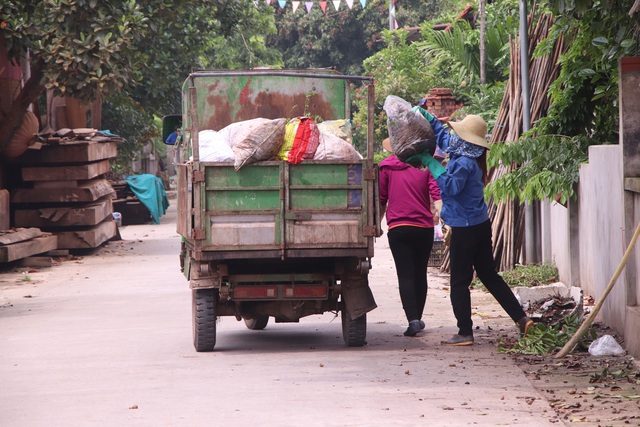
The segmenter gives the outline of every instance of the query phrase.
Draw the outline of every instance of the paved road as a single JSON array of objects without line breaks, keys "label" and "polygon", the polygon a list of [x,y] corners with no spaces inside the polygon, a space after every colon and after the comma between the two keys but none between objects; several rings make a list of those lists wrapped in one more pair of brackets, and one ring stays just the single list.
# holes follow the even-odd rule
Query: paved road
[{"label": "paved road", "polygon": [[456,331],[446,288],[447,279],[430,271],[425,332],[413,339],[401,335],[406,327],[396,285],[395,271],[385,236],[377,240],[370,280],[379,307],[369,314],[367,345],[362,348],[345,348],[342,338],[340,319],[328,314],[303,318],[299,324],[270,324],[264,331],[252,331],[228,316],[219,323],[216,352],[196,353],[192,346],[190,290],[178,267],[179,236],[175,232],[175,206],[171,207],[159,224],[121,227],[122,241],[110,243],[99,250],[39,271],[5,271],[0,276],[0,427],[101,426],[448,426],[558,426],[561,422],[511,358],[495,351],[499,337],[516,335],[516,330],[494,301],[479,293],[474,294],[477,345],[464,348],[440,348],[438,342]]}]

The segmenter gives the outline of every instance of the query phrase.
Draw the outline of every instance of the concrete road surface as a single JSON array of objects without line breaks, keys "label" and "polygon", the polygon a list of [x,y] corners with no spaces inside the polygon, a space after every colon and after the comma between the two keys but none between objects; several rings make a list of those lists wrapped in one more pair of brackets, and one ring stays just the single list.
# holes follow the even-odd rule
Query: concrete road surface
[{"label": "concrete road surface", "polygon": [[249,330],[234,318],[224,317],[218,325],[216,352],[196,353],[192,345],[191,300],[188,284],[178,269],[179,236],[175,233],[175,203],[157,225],[124,226],[120,229],[123,240],[46,269],[5,271],[0,274],[0,427],[181,426],[540,426],[563,425],[511,358],[496,351],[499,338],[518,332],[492,298],[474,290],[476,346],[449,349],[438,342],[456,332],[447,291],[447,279],[430,270],[425,332],[414,338],[403,337],[406,324],[399,299],[394,265],[385,236],[377,240],[370,282],[379,307],[368,315],[367,345],[361,348],[346,348],[342,338],[340,318],[330,313],[302,319],[298,324],[269,324],[264,331]]}]

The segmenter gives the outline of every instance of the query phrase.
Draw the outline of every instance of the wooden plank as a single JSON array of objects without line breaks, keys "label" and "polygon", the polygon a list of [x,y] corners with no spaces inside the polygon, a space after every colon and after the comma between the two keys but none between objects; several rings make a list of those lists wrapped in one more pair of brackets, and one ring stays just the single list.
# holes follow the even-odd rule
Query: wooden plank
[{"label": "wooden plank", "polygon": [[0,189],[0,230],[8,230],[10,227],[10,196],[8,190],[4,189]]},{"label": "wooden plank", "polygon": [[101,198],[116,193],[106,179],[95,179],[88,181],[80,182],[77,188],[49,188],[15,189],[11,194],[11,202],[15,204],[26,203],[32,204],[39,203],[93,202]]},{"label": "wooden plank", "polygon": [[23,258],[18,261],[18,265],[22,267],[51,267],[53,264],[53,260],[51,256],[28,256],[30,257]]},{"label": "wooden plank", "polygon": [[61,163],[67,164],[78,163],[83,163],[96,161],[113,158],[117,157],[117,142],[78,141],[55,145],[43,145],[40,150],[27,150],[27,152],[15,159],[15,163],[26,164]]},{"label": "wooden plank", "polygon": [[4,246],[0,246],[0,262],[9,262],[45,252],[57,249],[58,239],[56,235],[49,235],[47,236],[42,236],[32,239]]},{"label": "wooden plank", "polygon": [[106,197],[94,203],[59,207],[49,207],[30,209],[16,209],[14,218],[17,227],[57,227],[80,226],[90,226],[97,225],[105,219],[113,214],[112,198]]},{"label": "wooden plank", "polygon": [[67,181],[49,181],[33,182],[33,188],[78,188],[78,180],[71,180]]},{"label": "wooden plank", "polygon": [[48,251],[46,254],[47,256],[56,257],[65,257],[69,256],[69,251],[65,249],[55,249],[57,250]]},{"label": "wooden plank", "polygon": [[117,235],[117,227],[115,221],[112,219],[108,219],[93,227],[83,230],[65,231],[55,232],[55,234],[58,238],[58,248],[65,249],[81,249],[96,248],[105,242],[111,239]]},{"label": "wooden plank", "polygon": [[31,166],[23,167],[21,171],[23,181],[59,181],[86,180],[94,178],[109,172],[110,166],[108,159],[96,162],[88,163],[80,165],[37,166]]},{"label": "wooden plank", "polygon": [[43,234],[41,230],[37,228],[26,228],[28,229],[23,229],[12,231],[7,232],[3,232],[0,236],[0,245],[8,245],[38,237]]}]

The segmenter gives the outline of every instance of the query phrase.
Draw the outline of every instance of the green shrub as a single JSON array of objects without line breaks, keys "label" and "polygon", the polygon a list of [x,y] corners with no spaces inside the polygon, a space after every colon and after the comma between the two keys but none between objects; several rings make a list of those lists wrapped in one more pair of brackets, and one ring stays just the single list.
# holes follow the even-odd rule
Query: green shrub
[{"label": "green shrub", "polygon": [[[517,265],[513,270],[501,272],[499,273],[505,281],[510,287],[531,287],[554,283],[558,281],[558,269],[554,264],[541,264]],[[479,279],[475,279],[472,283],[472,288],[482,288],[483,286]]]}]

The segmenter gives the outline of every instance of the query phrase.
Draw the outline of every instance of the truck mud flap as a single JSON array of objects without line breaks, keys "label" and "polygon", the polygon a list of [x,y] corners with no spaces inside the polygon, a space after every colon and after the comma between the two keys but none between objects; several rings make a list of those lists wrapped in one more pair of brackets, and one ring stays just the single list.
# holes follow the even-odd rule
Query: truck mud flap
[{"label": "truck mud flap", "polygon": [[371,311],[377,307],[373,294],[368,284],[368,280],[365,278],[358,280],[354,280],[343,283],[342,290],[342,300],[344,304],[344,308],[351,319],[355,319]]}]

